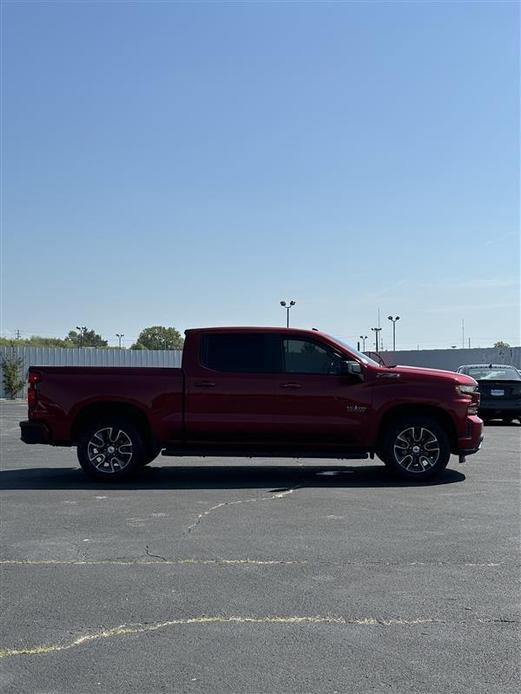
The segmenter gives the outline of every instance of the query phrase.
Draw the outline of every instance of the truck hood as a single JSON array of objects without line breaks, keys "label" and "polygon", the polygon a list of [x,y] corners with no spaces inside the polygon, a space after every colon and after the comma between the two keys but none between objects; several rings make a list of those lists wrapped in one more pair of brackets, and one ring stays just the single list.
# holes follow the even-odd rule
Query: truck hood
[{"label": "truck hood", "polygon": [[393,367],[381,367],[380,372],[380,377],[397,378],[407,381],[442,382],[442,381],[453,384],[472,385],[478,384],[473,378],[467,375],[446,370],[435,369],[402,365],[398,365]]}]

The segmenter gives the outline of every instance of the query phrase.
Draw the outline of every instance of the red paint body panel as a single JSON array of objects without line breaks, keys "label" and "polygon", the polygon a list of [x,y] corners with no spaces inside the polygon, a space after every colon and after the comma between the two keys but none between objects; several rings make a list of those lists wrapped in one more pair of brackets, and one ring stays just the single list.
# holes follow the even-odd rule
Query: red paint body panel
[{"label": "red paint body panel", "polygon": [[52,440],[61,444],[73,442],[73,426],[76,419],[86,407],[111,403],[133,406],[148,419],[154,438],[162,442],[180,440],[183,436],[184,377],[181,369],[171,368],[68,367],[31,367],[30,371],[41,373],[41,381],[37,384],[38,392],[37,405],[29,410],[29,419],[44,422],[50,430]]},{"label": "red paint body panel", "polygon": [[[39,373],[36,403],[29,411],[30,423],[42,422],[49,432],[48,443],[74,445],[74,424],[86,407],[99,407],[109,403],[135,408],[147,419],[153,438],[164,447],[196,444],[200,447],[226,444],[282,447],[353,449],[371,452],[377,450],[379,430],[384,417],[399,406],[435,408],[451,420],[458,439],[453,452],[472,451],[478,448],[482,435],[482,421],[468,412],[470,405],[476,403],[478,395],[460,395],[455,388],[459,384],[476,384],[470,376],[451,372],[402,366],[386,367],[364,362],[361,356],[333,338],[320,332],[294,329],[233,327],[187,330],[182,368],[31,367],[30,373]],[[212,333],[256,333],[309,340],[332,349],[347,360],[356,361],[361,365],[363,378],[335,374],[263,373],[235,373],[212,370],[201,363],[201,337]]]}]

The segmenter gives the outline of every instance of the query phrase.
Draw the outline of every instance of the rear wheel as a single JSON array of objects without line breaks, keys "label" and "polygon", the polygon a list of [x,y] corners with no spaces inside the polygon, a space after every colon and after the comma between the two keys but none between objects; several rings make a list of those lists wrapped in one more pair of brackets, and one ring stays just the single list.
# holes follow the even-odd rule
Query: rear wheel
[{"label": "rear wheel", "polygon": [[80,435],[77,448],[78,459],[82,468],[88,476],[95,480],[107,482],[116,482],[126,480],[143,465],[146,458],[145,447],[142,434],[135,424],[125,419],[112,417],[87,424]]},{"label": "rear wheel", "polygon": [[416,416],[399,418],[389,425],[383,436],[380,457],[393,473],[402,478],[420,481],[431,479],[439,475],[446,467],[450,458],[450,444],[448,435],[436,420],[430,417]]}]

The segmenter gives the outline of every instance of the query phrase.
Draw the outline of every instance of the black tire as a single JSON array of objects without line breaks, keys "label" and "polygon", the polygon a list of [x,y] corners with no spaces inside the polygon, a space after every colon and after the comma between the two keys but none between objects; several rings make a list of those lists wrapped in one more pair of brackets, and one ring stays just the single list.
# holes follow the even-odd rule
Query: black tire
[{"label": "black tire", "polygon": [[77,449],[78,460],[82,468],[89,477],[97,481],[110,482],[119,482],[128,479],[143,465],[146,458],[146,450],[142,433],[134,423],[123,418],[110,416],[88,423],[81,432],[78,442]]},{"label": "black tire", "polygon": [[436,420],[428,416],[405,416],[393,421],[384,432],[379,456],[393,474],[401,478],[421,482],[432,479],[440,475],[446,467],[450,458],[450,443],[448,434]]},{"label": "black tire", "polygon": [[502,417],[502,423],[506,425],[510,425],[513,423],[514,417],[510,416],[505,416],[507,417]]}]

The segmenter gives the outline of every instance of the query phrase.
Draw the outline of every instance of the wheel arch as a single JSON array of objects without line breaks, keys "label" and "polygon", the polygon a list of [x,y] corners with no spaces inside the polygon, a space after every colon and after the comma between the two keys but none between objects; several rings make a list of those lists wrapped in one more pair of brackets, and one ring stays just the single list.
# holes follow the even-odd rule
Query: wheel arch
[{"label": "wheel arch", "polygon": [[382,418],[379,425],[377,439],[379,447],[382,442],[387,429],[397,420],[407,416],[427,416],[433,418],[444,430],[448,435],[451,452],[457,451],[458,437],[456,427],[452,417],[443,409],[434,405],[416,405],[404,404],[392,408],[385,413]]},{"label": "wheel arch", "polygon": [[156,443],[147,415],[137,406],[127,403],[115,401],[102,401],[88,404],[77,412],[73,422],[71,430],[73,440],[76,444],[83,429],[90,423],[105,417],[119,417],[127,419],[140,429],[143,435],[147,447],[152,446]]}]

